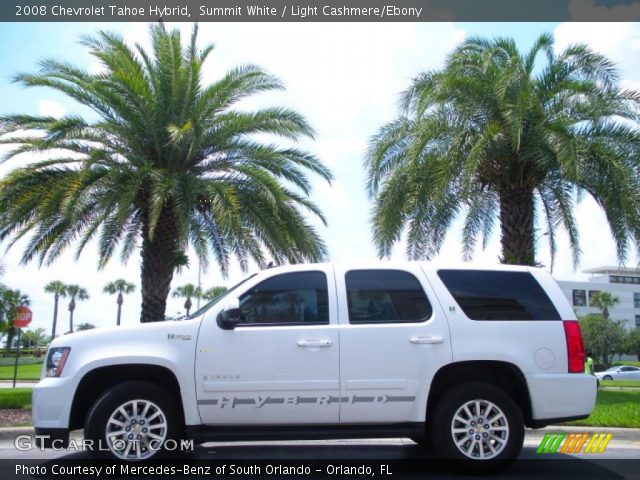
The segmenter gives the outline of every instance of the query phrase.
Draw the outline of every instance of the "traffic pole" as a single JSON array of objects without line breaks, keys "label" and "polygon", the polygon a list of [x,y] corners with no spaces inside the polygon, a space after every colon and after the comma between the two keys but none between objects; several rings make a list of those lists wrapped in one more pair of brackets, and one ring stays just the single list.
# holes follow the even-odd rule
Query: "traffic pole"
[{"label": "traffic pole", "polygon": [[14,370],[13,383],[12,388],[15,388],[16,384],[18,366],[20,354],[21,338],[21,328],[18,328],[17,343],[18,341],[17,348],[15,361]]}]

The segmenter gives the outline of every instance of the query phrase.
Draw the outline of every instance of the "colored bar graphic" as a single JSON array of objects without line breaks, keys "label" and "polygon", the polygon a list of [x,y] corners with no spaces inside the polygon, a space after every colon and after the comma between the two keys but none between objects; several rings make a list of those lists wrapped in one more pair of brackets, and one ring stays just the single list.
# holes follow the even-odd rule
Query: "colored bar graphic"
[{"label": "colored bar graphic", "polygon": [[608,433],[573,433],[568,435],[561,433],[546,433],[536,451],[539,454],[553,454],[557,452],[562,454],[585,453],[603,453],[608,445],[612,438],[612,434]]}]

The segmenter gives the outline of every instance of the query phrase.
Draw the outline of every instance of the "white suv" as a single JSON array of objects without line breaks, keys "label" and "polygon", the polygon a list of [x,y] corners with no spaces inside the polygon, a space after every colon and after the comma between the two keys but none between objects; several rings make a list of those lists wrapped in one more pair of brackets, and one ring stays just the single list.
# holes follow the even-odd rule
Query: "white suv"
[{"label": "white suv", "polygon": [[50,347],[41,380],[33,392],[33,419],[37,434],[47,436],[43,443],[67,441],[70,430],[84,428],[85,438],[101,444],[119,459],[136,460],[152,458],[167,439],[187,436],[197,441],[298,438],[410,437],[420,442],[430,439],[441,455],[479,465],[494,465],[518,456],[526,427],[538,428],[554,422],[587,417],[595,405],[596,378],[583,373],[584,354],[578,321],[556,283],[545,271],[536,268],[501,266],[486,268],[463,266],[441,267],[417,262],[354,265],[310,264],[272,268],[248,278],[186,320],[151,323],[129,328],[103,328],[57,338]]}]

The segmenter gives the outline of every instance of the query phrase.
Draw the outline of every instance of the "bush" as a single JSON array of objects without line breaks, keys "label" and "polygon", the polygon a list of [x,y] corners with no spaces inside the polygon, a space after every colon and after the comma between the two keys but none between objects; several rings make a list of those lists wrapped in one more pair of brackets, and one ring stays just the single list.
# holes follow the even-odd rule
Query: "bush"
[{"label": "bush", "polygon": [[[22,365],[41,364],[45,358],[42,356],[38,357],[34,356],[21,356],[17,364]],[[11,355],[13,356],[0,357],[0,366],[13,366],[15,363],[15,355]]]},{"label": "bush", "polygon": [[625,341],[627,332],[624,326],[625,321],[607,319],[598,314],[590,314],[580,318],[580,324],[586,353],[593,358],[595,363],[599,364],[610,365],[615,354],[620,354],[625,353]]},{"label": "bush", "polygon": [[623,365],[640,367],[640,361],[617,361],[613,363],[613,366],[621,366]]}]

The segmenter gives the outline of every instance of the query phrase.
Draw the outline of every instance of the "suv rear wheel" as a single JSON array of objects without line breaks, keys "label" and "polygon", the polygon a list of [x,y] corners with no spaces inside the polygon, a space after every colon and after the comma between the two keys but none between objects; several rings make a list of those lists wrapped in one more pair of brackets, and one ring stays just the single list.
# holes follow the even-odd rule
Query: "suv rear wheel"
[{"label": "suv rear wheel", "polygon": [[154,383],[129,381],[113,387],[105,392],[95,403],[89,412],[85,426],[85,438],[92,440],[95,448],[108,451],[113,457],[121,460],[134,461],[147,460],[163,452],[166,440],[176,438],[178,420],[174,406],[175,400],[163,389]]},{"label": "suv rear wheel", "polygon": [[432,423],[431,438],[435,449],[443,458],[460,460],[465,467],[481,470],[489,470],[506,466],[517,457],[521,450],[524,438],[524,423],[521,411],[512,398],[502,390],[491,384],[480,382],[470,382],[451,389],[440,398],[430,419]]}]

